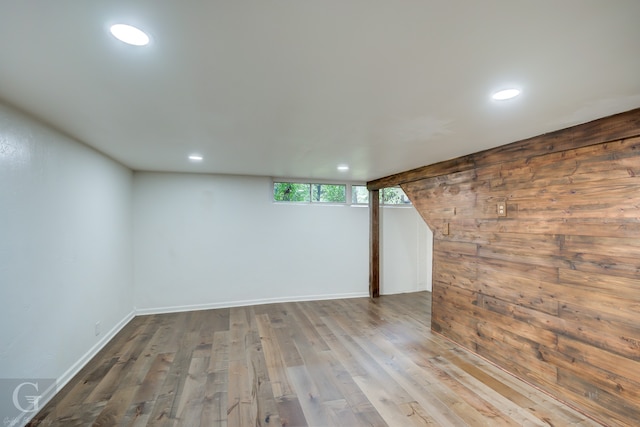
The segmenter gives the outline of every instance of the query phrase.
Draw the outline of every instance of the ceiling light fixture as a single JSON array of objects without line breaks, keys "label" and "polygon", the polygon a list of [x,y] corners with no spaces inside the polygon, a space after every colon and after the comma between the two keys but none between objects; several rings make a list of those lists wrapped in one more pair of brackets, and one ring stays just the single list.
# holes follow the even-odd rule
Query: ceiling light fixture
[{"label": "ceiling light fixture", "polygon": [[115,24],[110,27],[111,34],[119,40],[125,43],[136,46],[143,46],[148,44],[150,40],[149,36],[141,30],[133,26],[125,24]]},{"label": "ceiling light fixture", "polygon": [[203,156],[197,154],[193,154],[188,156],[189,160],[196,162],[198,162],[203,160]]},{"label": "ceiling light fixture", "polygon": [[511,88],[512,89],[507,89],[499,91],[493,94],[492,97],[495,100],[507,100],[515,97],[519,95],[520,94],[520,90],[519,89]]},{"label": "ceiling light fixture", "polygon": [[342,171],[340,172],[345,172],[349,170],[349,166],[347,165],[339,165],[338,167],[337,165],[337,170]]}]

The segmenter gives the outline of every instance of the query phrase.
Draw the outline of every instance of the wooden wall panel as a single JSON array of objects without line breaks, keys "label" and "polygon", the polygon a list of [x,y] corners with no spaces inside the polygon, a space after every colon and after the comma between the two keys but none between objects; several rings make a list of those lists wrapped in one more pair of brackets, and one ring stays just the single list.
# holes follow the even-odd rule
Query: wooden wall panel
[{"label": "wooden wall panel", "polygon": [[[639,109],[575,127],[370,182],[369,188],[400,184],[424,219],[434,231],[432,328],[604,423],[611,426],[635,425],[640,419],[640,113]],[[507,217],[497,217],[496,203],[502,200],[507,202]]]}]

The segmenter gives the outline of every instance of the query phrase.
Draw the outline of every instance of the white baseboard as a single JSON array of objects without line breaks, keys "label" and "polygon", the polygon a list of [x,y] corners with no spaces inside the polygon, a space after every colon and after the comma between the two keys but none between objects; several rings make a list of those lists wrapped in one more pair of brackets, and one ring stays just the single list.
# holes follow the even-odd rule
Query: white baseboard
[{"label": "white baseboard", "polygon": [[290,297],[282,297],[248,300],[243,300],[226,302],[199,304],[176,306],[171,306],[151,308],[135,308],[135,315],[145,315],[170,313],[213,309],[237,307],[266,304],[290,302],[342,299],[368,297],[368,292],[357,292],[355,293],[334,294],[314,295],[309,295]]},{"label": "white baseboard", "polygon": [[[92,347],[78,360],[58,378],[55,383],[40,395],[39,403],[39,407],[42,408],[75,376],[79,373],[81,369],[107,345],[135,316],[135,311],[131,311],[119,322],[110,330]],[[30,417],[20,420],[26,425],[36,413],[29,413]]]},{"label": "white baseboard", "polygon": [[383,289],[380,290],[380,295],[396,295],[409,293],[413,293],[426,291],[427,292],[433,292],[429,289],[425,287],[419,287],[414,289],[394,290],[390,291],[386,291]]},{"label": "white baseboard", "polygon": [[63,387],[98,353],[107,343],[135,317],[135,311],[132,310],[119,322],[110,330],[88,351],[73,365],[64,373],[58,378],[57,383],[59,390]]}]

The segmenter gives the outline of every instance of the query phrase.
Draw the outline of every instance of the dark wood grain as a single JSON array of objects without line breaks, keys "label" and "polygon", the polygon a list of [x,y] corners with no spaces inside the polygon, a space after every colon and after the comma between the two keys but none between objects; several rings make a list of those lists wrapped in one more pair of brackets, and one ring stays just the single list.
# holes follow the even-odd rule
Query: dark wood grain
[{"label": "dark wood grain", "polygon": [[380,214],[379,191],[378,189],[369,191],[369,207],[370,221],[369,219],[370,229],[369,241],[370,243],[370,259],[369,264],[370,268],[369,279],[369,294],[371,298],[377,298],[380,294]]},{"label": "dark wood grain", "polygon": [[[419,293],[341,300],[274,304],[226,309],[137,317],[97,356],[37,416],[31,425],[64,426],[288,426],[475,426],[479,425],[522,426],[594,426],[598,424],[431,331],[430,325],[431,293]],[[587,358],[574,367],[566,356],[580,350],[576,341],[567,340],[552,354],[545,352],[543,357],[562,359],[560,381],[575,389],[581,384],[577,373],[584,364],[600,360],[602,354],[589,352]],[[488,326],[479,328],[486,335],[506,333]],[[497,308],[495,316],[503,316]],[[610,412],[621,408],[613,406]]]},{"label": "dark wood grain", "polygon": [[[410,171],[369,183],[370,189],[399,183],[434,233],[433,260],[433,330],[438,332],[607,424],[613,426],[637,425],[640,415],[640,326],[640,108],[632,111],[472,155]],[[507,202],[507,217],[497,217],[496,205],[501,199]]]}]

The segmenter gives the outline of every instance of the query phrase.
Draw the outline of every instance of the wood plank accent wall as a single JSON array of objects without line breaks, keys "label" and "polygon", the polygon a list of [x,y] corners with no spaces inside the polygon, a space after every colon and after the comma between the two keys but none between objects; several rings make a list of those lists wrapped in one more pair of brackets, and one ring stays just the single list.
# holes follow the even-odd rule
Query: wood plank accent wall
[{"label": "wood plank accent wall", "polygon": [[[636,425],[640,417],[640,109],[479,153],[370,182],[370,189],[400,184],[422,216],[434,232],[432,329],[568,403],[607,425]],[[506,201],[506,217],[498,217],[497,204]]]}]

